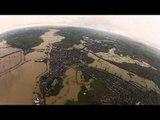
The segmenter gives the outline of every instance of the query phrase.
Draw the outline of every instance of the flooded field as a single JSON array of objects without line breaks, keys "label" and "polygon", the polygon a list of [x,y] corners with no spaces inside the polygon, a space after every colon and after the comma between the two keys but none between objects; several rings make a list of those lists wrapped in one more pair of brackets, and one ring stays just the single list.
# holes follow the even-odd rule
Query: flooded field
[{"label": "flooded field", "polygon": [[128,73],[129,72],[116,66],[106,61],[101,59],[95,55],[91,53],[87,53],[89,54],[87,55],[95,60],[93,63],[89,64],[89,66],[98,68],[108,71],[110,73],[120,77],[127,81],[132,83],[138,87],[139,87],[143,90],[145,91],[148,90],[152,90],[158,93],[159,94],[160,94],[160,90],[156,84],[151,80],[145,79],[141,77],[137,76],[139,75],[133,74],[132,78]]},{"label": "flooded field", "polygon": [[[48,32],[44,33],[41,37],[44,41],[43,43],[38,46],[34,47],[35,51],[28,53],[25,57],[25,63],[20,66],[16,69],[7,73],[4,75],[0,76],[0,104],[32,104],[34,96],[33,92],[37,90],[35,89],[39,89],[35,86],[37,85],[36,82],[37,82],[39,77],[45,72],[46,72],[46,64],[42,62],[36,62],[34,61],[43,57],[47,57],[47,55],[43,52],[38,52],[37,49],[47,49],[47,45],[50,43],[53,43],[61,40],[64,38],[56,34],[57,30],[51,30]],[[13,59],[12,58],[11,56],[9,60],[9,56],[6,58],[5,59],[9,61]]]},{"label": "flooded field", "polygon": [[67,71],[66,69],[65,76],[63,82],[63,87],[59,94],[56,96],[47,97],[46,100],[46,104],[61,105],[66,104],[64,103],[68,100],[78,101],[78,93],[80,92],[82,84],[83,85],[87,85],[91,83],[92,82],[92,78],[89,82],[84,82],[84,80],[82,76],[81,78],[82,72],[76,68],[76,66],[74,66],[70,67]]},{"label": "flooded field", "polygon": [[14,69],[22,63],[24,62],[24,55],[22,50],[21,49],[11,48],[6,48],[2,49],[4,50],[0,49],[0,75],[2,75],[12,70],[13,69]]},{"label": "flooded field", "polygon": [[132,59],[130,56],[125,56],[116,54],[113,52],[117,49],[115,48],[113,48],[109,50],[110,51],[106,53],[104,52],[100,52],[96,53],[97,55],[102,57],[103,58],[107,60],[109,60],[120,63],[126,62],[124,63],[130,63],[135,64],[135,62],[138,66],[139,65],[143,67],[148,67],[146,68],[151,67],[153,69],[157,69],[155,68],[149,64],[143,61],[140,61]]},{"label": "flooded field", "polygon": [[[52,48],[51,44],[56,42],[60,42],[65,37],[55,34],[59,30],[52,29],[42,35],[41,38],[45,41],[37,46],[32,48],[33,51],[24,56],[22,49],[12,48],[7,45],[5,41],[0,42],[0,104],[7,104],[32,105],[33,99],[38,97],[36,93],[40,92],[39,91],[39,78],[43,75],[48,72],[49,68],[49,61],[45,62],[39,61],[43,58],[50,58],[49,54]],[[112,64],[103,59],[109,60],[120,63],[126,62],[127,63],[131,63],[139,65],[143,67],[150,67],[153,69],[157,69],[143,61],[135,60],[128,56],[118,55],[114,53],[115,48],[110,49],[107,53],[102,52],[94,53],[90,50],[84,45],[85,41],[81,40],[81,44],[75,44],[71,47],[66,50],[70,50],[77,49],[88,54],[88,57],[93,58],[94,62],[87,65],[89,66],[102,69],[110,73],[120,77],[125,80],[131,83],[144,91],[148,91],[152,90],[160,94],[160,90],[156,84],[151,80],[143,78],[135,74],[131,73]],[[51,105],[61,105],[65,104],[67,100],[78,101],[78,94],[81,90],[81,86],[89,86],[93,79],[90,79],[89,82],[85,82],[84,77],[81,70],[79,69],[77,65],[73,65],[68,67],[63,78],[63,87],[60,91],[58,95],[54,96],[46,97],[46,104]]]},{"label": "flooded field", "polygon": [[[148,90],[152,90],[160,94],[160,90],[156,84],[151,80],[147,79],[145,79],[135,74],[131,73],[132,75],[131,77],[129,73],[129,72],[114,65],[104,60],[103,59],[114,61],[114,62],[123,63],[123,62],[135,64],[139,65],[143,67],[151,67],[153,69],[157,69],[147,63],[143,61],[141,61],[135,60],[128,56],[119,55],[114,53],[115,49],[115,48],[110,49],[109,52],[105,53],[105,52],[92,53],[92,51],[85,48],[84,51],[88,52],[88,56],[94,59],[95,61],[92,63],[87,66],[89,66],[99,68],[109,72],[110,73],[120,77],[124,79],[125,80],[130,82],[144,91]],[[81,49],[84,48],[83,44],[80,44],[72,46],[77,49]],[[104,58],[102,59],[100,58]]]},{"label": "flooded field", "polygon": [[46,100],[46,104],[62,105],[65,104],[66,101],[69,100],[73,100],[77,101],[77,99],[78,101],[77,96],[80,90],[80,86],[81,85],[77,84],[76,80],[77,82],[76,77],[76,70],[73,68],[71,68],[67,70],[65,74],[65,77],[63,81],[63,87],[59,94],[55,96],[47,97]]}]

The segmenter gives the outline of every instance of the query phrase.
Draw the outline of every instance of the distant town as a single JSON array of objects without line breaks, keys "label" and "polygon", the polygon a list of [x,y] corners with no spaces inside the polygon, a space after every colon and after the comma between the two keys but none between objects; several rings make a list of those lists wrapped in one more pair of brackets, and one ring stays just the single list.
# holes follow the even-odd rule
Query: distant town
[{"label": "distant town", "polygon": [[[21,30],[15,31],[15,34],[4,34],[3,38],[6,40],[9,46],[7,54],[3,53],[4,55],[0,54],[1,58],[1,68],[0,75],[8,69],[11,73],[16,75],[18,72],[18,68],[21,68],[29,81],[32,81],[34,85],[31,85],[30,90],[26,90],[26,94],[31,94],[27,99],[26,103],[36,105],[155,105],[160,104],[160,84],[159,80],[160,76],[160,59],[153,48],[131,40],[128,38],[122,36],[100,31],[89,29],[73,27],[62,27],[56,28],[49,26],[50,27],[31,28],[25,31]],[[6,66],[7,61],[11,59],[10,57],[16,61],[12,66]],[[11,69],[13,66],[17,66],[16,71],[12,73]],[[19,79],[22,78],[24,83],[25,82],[22,75],[18,75]],[[33,69],[29,71],[28,65]],[[16,50],[17,55],[12,51]],[[2,58],[6,55],[5,59]],[[17,65],[20,61],[21,64]],[[18,94],[24,96],[20,93]]]}]

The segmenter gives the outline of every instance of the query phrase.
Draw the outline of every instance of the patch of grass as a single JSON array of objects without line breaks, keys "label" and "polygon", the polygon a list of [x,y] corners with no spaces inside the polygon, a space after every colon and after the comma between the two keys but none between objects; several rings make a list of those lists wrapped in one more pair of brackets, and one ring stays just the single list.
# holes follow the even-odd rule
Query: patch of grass
[{"label": "patch of grass", "polygon": [[102,92],[106,91],[107,89],[106,84],[105,86],[106,82],[105,84],[103,80],[93,80],[95,81],[91,84],[91,88],[92,88],[94,89],[90,91],[90,94],[95,95]]},{"label": "patch of grass", "polygon": [[79,44],[81,39],[82,39],[82,37],[81,33],[73,31],[68,31],[62,30],[56,33],[60,35],[60,36],[64,36],[66,38],[61,41],[63,42],[66,43],[64,42],[69,42],[75,44]]},{"label": "patch of grass", "polygon": [[88,90],[87,92],[86,89],[83,85],[81,88],[81,90],[78,95],[78,102],[79,100],[81,104],[82,103],[83,105],[83,103],[88,104],[92,104],[93,102],[93,100],[91,95]]},{"label": "patch of grass", "polygon": [[66,105],[87,105],[94,104],[94,102],[90,93],[87,91],[86,90],[85,86],[83,86],[82,85],[81,90],[78,95],[78,101],[76,101],[70,100],[66,102]]},{"label": "patch of grass", "polygon": [[66,105],[96,105],[101,104],[100,101],[96,100],[95,97],[97,95],[102,92],[106,91],[107,89],[105,85],[104,81],[98,80],[94,80],[94,81],[91,85],[92,90],[88,91],[87,92],[85,86],[83,86],[82,85],[81,90],[78,95],[78,101],[76,101],[68,100],[66,103]]}]

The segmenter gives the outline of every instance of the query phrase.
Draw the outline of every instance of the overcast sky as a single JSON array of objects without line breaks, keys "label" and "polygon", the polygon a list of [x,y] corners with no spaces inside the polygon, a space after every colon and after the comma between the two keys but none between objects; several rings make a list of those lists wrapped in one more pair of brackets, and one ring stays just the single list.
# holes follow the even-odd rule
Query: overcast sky
[{"label": "overcast sky", "polygon": [[89,16],[91,15],[80,16],[74,15],[70,16],[68,15],[64,16],[58,15],[44,15],[38,16],[40,15],[28,16],[21,16],[23,15],[18,16],[4,15],[6,16],[0,15],[0,33],[1,33],[14,28],[18,28],[23,27],[37,25],[68,25],[72,26],[89,27],[91,28],[103,30],[116,33],[134,38],[137,40],[145,43],[160,49],[160,16],[148,16],[140,16],[142,15],[137,16],[127,15],[129,16],[115,15],[116,16],[105,15]]}]

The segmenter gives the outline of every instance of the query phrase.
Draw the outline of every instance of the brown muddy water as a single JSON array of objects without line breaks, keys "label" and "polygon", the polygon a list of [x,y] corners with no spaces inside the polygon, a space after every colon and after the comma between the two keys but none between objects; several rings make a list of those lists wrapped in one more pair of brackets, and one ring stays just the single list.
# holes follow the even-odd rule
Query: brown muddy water
[{"label": "brown muddy water", "polygon": [[[102,60],[104,59],[113,61],[121,63],[125,62],[128,63],[136,63],[141,66],[144,67],[151,67],[152,69],[156,69],[155,68],[147,63],[143,62],[145,61],[141,61],[135,60],[133,59],[128,56],[120,56],[114,53],[115,49],[115,48],[110,49],[108,53],[102,52],[94,53],[86,48],[85,47],[84,51],[88,52],[88,57],[90,57],[94,59],[94,62],[90,64],[87,66],[94,67],[105,70],[106,71],[117,76],[119,76],[123,78],[125,80],[135,85],[139,88],[144,91],[148,91],[152,90],[160,94],[160,89],[157,84],[154,83],[153,80],[145,79],[137,75],[132,73],[134,75],[131,77],[129,76],[129,72],[116,66],[116,65],[110,63],[104,60]],[[84,47],[81,41],[81,44],[72,46],[75,48],[78,49],[84,48]],[[99,59],[102,58],[104,58],[103,59]],[[97,57],[98,56],[100,57]]]},{"label": "brown muddy water", "polygon": [[87,82],[84,82],[84,78],[82,76],[81,78],[82,72],[82,71],[78,69],[76,65],[72,65],[74,66],[71,66],[66,70],[63,82],[63,88],[61,90],[58,95],[54,96],[46,97],[46,104],[53,105],[64,105],[68,99],[69,100],[78,101],[78,93],[80,92],[82,84],[83,85],[90,85],[93,81],[93,79],[91,79]]},{"label": "brown muddy water", "polygon": [[[0,103],[1,105],[5,104],[9,105],[7,104],[15,105],[13,104],[20,105],[24,105],[22,104],[28,105],[32,105],[33,99],[36,96],[32,93],[37,89],[36,82],[40,79],[38,79],[46,70],[46,64],[41,62],[36,62],[34,61],[43,57],[47,57],[47,55],[43,52],[39,52],[35,50],[40,49],[47,49],[47,45],[50,43],[61,41],[64,37],[60,36],[55,33],[59,30],[55,30],[53,29],[48,32],[44,33],[41,37],[44,41],[43,43],[38,46],[34,47],[35,51],[31,52],[25,56],[25,62],[17,68],[0,76]],[[13,59],[13,57],[11,57],[7,56],[7,58],[3,58],[3,62],[6,67],[9,68],[9,63],[7,63]],[[12,54],[12,56],[16,56],[15,62],[22,58],[21,57],[15,54]],[[0,63],[3,69],[4,66]],[[4,71],[6,70],[2,70],[0,71]]]},{"label": "brown muddy water", "polygon": [[94,59],[94,60],[95,61],[87,66],[94,67],[108,71],[108,72],[117,76],[122,76],[120,77],[127,81],[131,83],[136,84],[136,85],[141,87],[142,90],[147,91],[153,90],[154,91],[158,93],[159,94],[160,94],[160,90],[158,86],[151,80],[147,79],[145,79],[137,75],[132,73],[135,76],[130,77],[128,74],[128,71],[125,70],[118,67],[117,66],[110,63],[101,59],[98,59],[100,58],[94,55],[94,54],[90,52],[89,54],[88,52],[88,56]]}]

